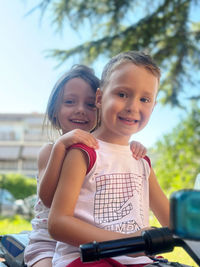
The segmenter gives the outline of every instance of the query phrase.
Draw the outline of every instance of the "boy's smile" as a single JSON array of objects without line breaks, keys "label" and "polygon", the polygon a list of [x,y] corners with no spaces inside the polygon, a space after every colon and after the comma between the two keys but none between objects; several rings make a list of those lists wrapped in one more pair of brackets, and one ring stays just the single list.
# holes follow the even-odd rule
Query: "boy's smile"
[{"label": "boy's smile", "polygon": [[142,66],[137,66],[132,63],[123,63],[111,73],[108,84],[103,88],[103,92],[97,92],[97,106],[101,108],[102,122],[98,133],[100,133],[99,138],[105,141],[118,144],[127,145],[131,135],[143,129],[147,123],[155,105],[157,92],[159,83],[158,78]]},{"label": "boy's smile", "polygon": [[132,118],[127,117],[123,117],[119,116],[118,118],[124,123],[128,125],[132,125],[137,123],[139,121]]}]

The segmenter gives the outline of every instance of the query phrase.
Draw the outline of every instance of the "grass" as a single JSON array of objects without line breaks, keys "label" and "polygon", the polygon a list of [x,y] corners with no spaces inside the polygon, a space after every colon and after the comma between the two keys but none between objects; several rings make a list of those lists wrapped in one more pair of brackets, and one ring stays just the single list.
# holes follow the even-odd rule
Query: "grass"
[{"label": "grass", "polygon": [[12,234],[19,233],[23,231],[28,231],[32,229],[31,224],[30,222],[22,218],[21,216],[17,215],[16,216],[9,218],[0,217],[0,235],[8,234]]},{"label": "grass", "polygon": [[[185,250],[179,247],[176,247],[172,252],[168,253],[162,253],[161,255],[165,258],[172,262],[177,262],[188,265],[196,267],[198,267],[198,266],[189,255],[185,251]],[[157,221],[155,217],[151,216],[150,222],[151,226],[160,227],[160,225],[158,221]]]},{"label": "grass", "polygon": [[170,261],[178,262],[184,264],[186,264],[192,266],[198,267],[198,266],[193,260],[184,250],[185,249],[179,248],[175,248],[173,252],[169,253],[162,254],[162,256],[164,256],[166,258]]},{"label": "grass", "polygon": [[[31,223],[18,215],[15,216],[11,218],[6,218],[0,217],[0,235],[7,234],[19,233],[26,230],[27,231],[31,230]],[[162,256],[166,258],[170,261],[178,262],[184,264],[190,265],[195,267],[199,267],[198,266],[185,251],[181,248],[175,248],[173,252],[161,254]],[[159,223],[152,216],[151,221],[151,225],[158,227],[159,227]]]}]

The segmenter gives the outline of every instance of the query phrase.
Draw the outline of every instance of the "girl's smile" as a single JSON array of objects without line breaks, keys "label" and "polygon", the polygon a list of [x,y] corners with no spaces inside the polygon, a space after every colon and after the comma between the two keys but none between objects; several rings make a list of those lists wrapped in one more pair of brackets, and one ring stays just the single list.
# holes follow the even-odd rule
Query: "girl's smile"
[{"label": "girl's smile", "polygon": [[80,78],[73,78],[66,83],[64,87],[62,101],[58,114],[59,122],[64,134],[65,133],[74,129],[77,128],[87,131],[91,131],[95,127],[96,123],[96,115],[95,98],[95,94],[91,87],[87,82]]}]

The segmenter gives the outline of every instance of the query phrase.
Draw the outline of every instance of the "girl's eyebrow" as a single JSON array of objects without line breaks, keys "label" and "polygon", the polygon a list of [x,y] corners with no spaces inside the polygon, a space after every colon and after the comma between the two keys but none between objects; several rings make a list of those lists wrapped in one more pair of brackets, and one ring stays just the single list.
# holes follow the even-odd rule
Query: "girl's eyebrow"
[{"label": "girl's eyebrow", "polygon": [[88,96],[87,98],[91,99],[95,99],[97,97],[93,96]]},{"label": "girl's eyebrow", "polygon": [[[63,96],[63,98],[72,97],[79,97],[79,96],[73,93],[65,93]],[[93,96],[84,96],[88,99],[95,99],[95,95]]]},{"label": "girl's eyebrow", "polygon": [[64,95],[65,96],[76,96],[76,94],[66,92]]}]

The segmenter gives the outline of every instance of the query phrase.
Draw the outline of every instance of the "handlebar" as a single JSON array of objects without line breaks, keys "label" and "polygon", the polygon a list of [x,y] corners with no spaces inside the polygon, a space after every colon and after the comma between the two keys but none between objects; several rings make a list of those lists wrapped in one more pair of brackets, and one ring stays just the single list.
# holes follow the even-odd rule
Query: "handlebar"
[{"label": "handlebar", "polygon": [[166,227],[162,228],[159,228],[143,231],[141,236],[133,237],[102,242],[97,242],[95,241],[91,243],[80,245],[81,259],[83,262],[87,262],[99,260],[100,258],[104,258],[118,256],[128,254],[132,254],[141,252],[145,252],[146,255],[152,255],[158,253],[169,252],[173,250],[175,240],[171,231]]},{"label": "handlebar", "polygon": [[148,230],[143,231],[141,236],[127,238],[107,241],[103,242],[99,242],[93,241],[95,242],[80,245],[80,250],[81,258],[82,262],[88,262],[100,260],[101,258],[105,258],[112,257],[129,254],[135,254],[141,252],[145,253],[147,255],[154,255],[173,251],[174,247],[180,247],[184,248],[187,253],[191,256],[196,263],[200,265],[199,253],[197,253],[182,239],[176,236],[174,236],[172,231],[166,227],[161,228],[155,228]]}]

